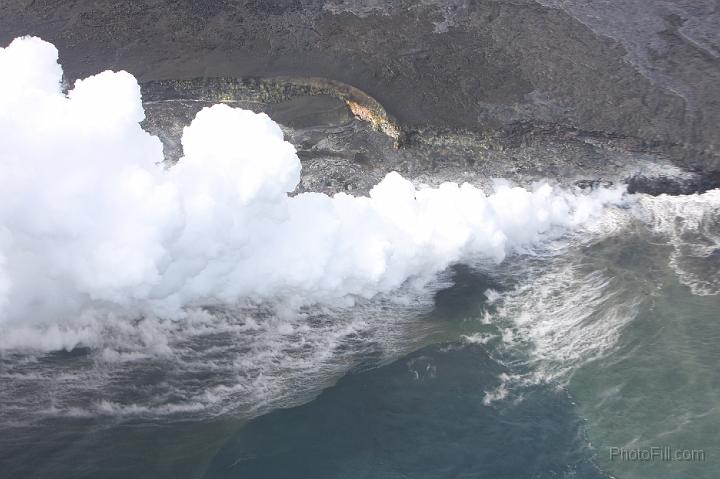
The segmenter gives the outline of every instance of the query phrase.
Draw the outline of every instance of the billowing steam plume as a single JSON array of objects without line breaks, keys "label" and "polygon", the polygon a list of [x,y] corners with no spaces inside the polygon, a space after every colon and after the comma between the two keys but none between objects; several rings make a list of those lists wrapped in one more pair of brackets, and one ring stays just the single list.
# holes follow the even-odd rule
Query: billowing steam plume
[{"label": "billowing steam plume", "polygon": [[[474,186],[445,183],[438,188],[418,188],[395,172],[390,174],[365,197],[307,193],[289,197],[299,181],[301,165],[292,145],[284,141],[280,128],[266,115],[220,105],[202,110],[183,134],[184,157],[170,170],[162,168],[162,143],[138,126],[144,117],[139,87],[134,77],[127,72],[104,72],[77,82],[66,95],[61,88],[62,75],[55,46],[36,38],[21,38],[0,51],[0,336],[12,337],[13,328],[72,332],[78,318],[101,312],[127,318],[150,314],[161,317],[180,317],[185,306],[233,302],[245,298],[264,300],[282,299],[300,303],[348,301],[354,294],[366,297],[393,290],[409,280],[422,282],[455,262],[477,258],[499,261],[511,250],[534,243],[550,231],[577,226],[599,212],[606,203],[620,200],[620,190],[599,190],[589,194],[569,193],[543,184],[531,191],[500,185],[490,196]],[[22,345],[23,340],[5,340],[5,347]]]}]

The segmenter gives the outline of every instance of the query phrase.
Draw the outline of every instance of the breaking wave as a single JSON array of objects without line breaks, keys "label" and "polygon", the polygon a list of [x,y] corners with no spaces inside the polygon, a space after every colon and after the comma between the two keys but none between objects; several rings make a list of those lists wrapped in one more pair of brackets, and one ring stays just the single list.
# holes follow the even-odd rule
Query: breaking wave
[{"label": "breaking wave", "polygon": [[695,295],[720,295],[720,190],[716,189],[700,194],[681,196],[642,197],[637,204],[637,214],[652,226],[653,231],[667,239],[672,248],[669,263],[682,283],[689,287]]}]

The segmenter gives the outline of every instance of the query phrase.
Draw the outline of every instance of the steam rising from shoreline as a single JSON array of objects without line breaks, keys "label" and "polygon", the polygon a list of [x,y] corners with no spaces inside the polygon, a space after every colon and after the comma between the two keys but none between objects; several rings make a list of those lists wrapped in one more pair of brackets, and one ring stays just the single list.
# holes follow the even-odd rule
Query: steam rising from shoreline
[{"label": "steam rising from shoreline", "polygon": [[[67,95],[61,92],[62,72],[55,47],[37,38],[21,38],[0,52],[0,337],[0,349],[35,344],[32,331],[70,335],[76,344],[87,339],[80,318],[105,313],[122,320],[147,315],[169,318],[181,317],[186,306],[231,303],[244,299],[289,301],[294,304],[350,302],[353,296],[368,297],[400,287],[409,280],[422,284],[454,262],[482,259],[500,262],[508,253],[540,241],[546,235],[580,225],[599,214],[606,204],[620,202],[623,191],[600,189],[586,195],[540,185],[530,191],[500,183],[490,196],[474,186],[446,183],[437,188],[419,188],[393,172],[371,190],[369,197],[307,193],[290,197],[300,178],[300,162],[292,145],[284,141],[281,129],[266,115],[220,105],[201,110],[181,138],[185,155],[171,170],[162,168],[162,144],[138,125],[144,118],[139,85],[127,72],[104,72],[77,82]],[[41,348],[66,347],[68,340],[42,342]]]}]

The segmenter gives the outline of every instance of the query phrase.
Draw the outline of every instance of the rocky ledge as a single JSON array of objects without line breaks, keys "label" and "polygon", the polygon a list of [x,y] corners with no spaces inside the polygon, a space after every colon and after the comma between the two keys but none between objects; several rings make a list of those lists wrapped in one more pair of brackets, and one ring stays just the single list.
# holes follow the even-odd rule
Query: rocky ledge
[{"label": "rocky ledge", "polygon": [[442,181],[466,181],[486,186],[496,178],[509,178],[523,185],[549,178],[561,184],[589,187],[599,184],[626,183],[631,192],[682,194],[705,190],[718,183],[711,175],[694,173],[675,166],[662,150],[633,138],[582,131],[550,125],[516,124],[512,128],[477,130],[418,128],[397,121],[373,98],[359,90],[339,82],[315,78],[237,78],[150,81],[142,85],[147,115],[144,127],[162,139],[167,163],[172,164],[182,156],[181,136],[183,129],[201,108],[220,102],[268,114],[282,126],[287,139],[295,145],[304,167],[299,190],[332,193],[340,191],[366,192],[390,171],[397,171],[419,183],[436,184]]}]

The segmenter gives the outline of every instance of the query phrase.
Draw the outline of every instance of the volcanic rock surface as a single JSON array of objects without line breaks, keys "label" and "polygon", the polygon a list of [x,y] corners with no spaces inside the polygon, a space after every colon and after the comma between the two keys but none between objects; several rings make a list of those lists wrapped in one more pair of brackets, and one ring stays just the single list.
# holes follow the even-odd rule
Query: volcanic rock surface
[{"label": "volcanic rock surface", "polygon": [[[584,0],[445,0],[273,0],[251,1],[211,0],[78,0],[58,3],[45,0],[5,0],[0,6],[0,44],[24,34],[37,35],[56,44],[69,81],[107,69],[127,69],[143,82],[150,129],[163,135],[168,158],[177,157],[179,130],[201,103],[219,99],[207,97],[212,84],[279,78],[291,87],[317,78],[349,86],[378,102],[399,130],[397,145],[375,125],[355,119],[364,114],[335,91],[298,92],[288,95],[267,95],[254,103],[245,93],[219,100],[273,113],[299,149],[308,175],[315,160],[345,171],[337,181],[327,178],[305,184],[309,188],[327,182],[329,190],[364,188],[356,173],[360,170],[371,180],[392,168],[418,178],[449,170],[447,177],[546,176],[585,181],[628,179],[638,190],[680,192],[709,188],[720,183],[720,9],[714,0],[617,0],[612,2]],[[686,171],[687,184],[651,181],[670,163]],[[158,80],[189,80],[195,99],[181,87],[158,88]]]}]

